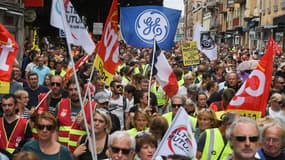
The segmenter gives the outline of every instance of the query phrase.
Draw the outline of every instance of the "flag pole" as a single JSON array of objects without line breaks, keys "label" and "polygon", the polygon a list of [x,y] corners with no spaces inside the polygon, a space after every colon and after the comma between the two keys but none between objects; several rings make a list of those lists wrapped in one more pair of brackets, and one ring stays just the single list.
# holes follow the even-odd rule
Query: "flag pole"
[{"label": "flag pole", "polygon": [[148,106],[150,106],[150,99],[151,85],[152,78],[153,72],[154,59],[156,51],[156,43],[155,38],[154,36],[153,42],[154,46],[153,44],[153,51],[151,52],[153,52],[152,56],[151,67],[149,79],[148,90]]},{"label": "flag pole", "polygon": [[[79,100],[81,108],[83,114],[83,118],[86,131],[87,135],[87,137],[90,137],[90,134],[88,129],[88,125],[85,112],[84,111],[84,107],[81,95],[80,90],[78,79],[76,72],[75,66],[73,58],[69,59],[71,60],[71,64],[74,72],[74,76],[77,88],[77,92],[79,96]],[[92,145],[91,146],[91,153],[95,153],[91,155],[94,160],[97,160],[97,156],[94,157],[94,156],[96,152],[96,151]],[[67,40],[68,51],[71,58],[72,57],[71,53],[71,49],[70,45]]]}]

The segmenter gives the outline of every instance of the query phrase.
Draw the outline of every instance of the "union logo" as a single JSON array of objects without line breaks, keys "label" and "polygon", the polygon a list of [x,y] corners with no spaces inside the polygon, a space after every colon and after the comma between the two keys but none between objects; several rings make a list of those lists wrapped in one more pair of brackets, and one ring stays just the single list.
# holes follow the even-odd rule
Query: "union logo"
[{"label": "union logo", "polygon": [[158,10],[154,9],[148,9],[140,13],[135,22],[135,29],[136,33],[141,40],[146,43],[151,44],[153,43],[154,36],[156,40],[159,43],[163,42],[168,36],[169,30],[170,30],[169,25],[170,27],[169,22],[167,16],[163,13]]},{"label": "union logo", "polygon": [[173,154],[179,154],[179,153],[183,155],[193,155],[192,150],[193,145],[190,137],[192,136],[187,132],[187,128],[184,126],[180,126],[173,130],[168,137],[167,141],[168,147],[172,153]]}]

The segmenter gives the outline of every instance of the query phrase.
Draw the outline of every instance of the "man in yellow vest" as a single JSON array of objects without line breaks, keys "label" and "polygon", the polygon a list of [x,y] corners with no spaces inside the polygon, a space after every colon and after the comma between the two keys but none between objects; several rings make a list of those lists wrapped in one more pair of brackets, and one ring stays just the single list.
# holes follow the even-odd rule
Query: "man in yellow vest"
[{"label": "man in yellow vest", "polygon": [[[177,112],[180,107],[184,107],[185,103],[185,98],[181,96],[176,95],[171,98],[171,106],[172,112],[169,112],[162,115],[167,120],[169,127],[171,124],[173,119]],[[191,119],[192,125],[192,130],[194,131],[196,127],[197,119],[191,116],[189,116],[190,121]]]}]

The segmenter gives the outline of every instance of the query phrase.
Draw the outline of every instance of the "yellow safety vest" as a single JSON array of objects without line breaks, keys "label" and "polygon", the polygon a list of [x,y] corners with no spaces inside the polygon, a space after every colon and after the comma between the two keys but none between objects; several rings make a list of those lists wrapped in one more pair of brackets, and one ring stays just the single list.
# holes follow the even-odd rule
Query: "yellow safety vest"
[{"label": "yellow safety vest", "polygon": [[[172,112],[169,112],[162,115],[165,119],[166,118],[167,121],[169,126],[170,126],[172,122],[172,118],[173,116]],[[191,116],[188,116],[192,123],[192,129],[194,133],[196,127],[197,121],[197,119]]]},{"label": "yellow safety vest", "polygon": [[151,88],[151,92],[155,94],[157,99],[157,105],[160,106],[165,105],[166,103],[166,95],[162,88],[160,87],[157,89],[156,90],[157,86],[156,83],[154,83]]},{"label": "yellow safety vest", "polygon": [[212,129],[207,129],[205,130],[206,134],[205,144],[203,150],[201,160],[214,160],[218,159],[218,158],[222,160],[226,159],[227,156],[232,153],[232,150],[228,141],[227,144],[224,144],[223,136],[222,135],[218,128],[210,128]]}]

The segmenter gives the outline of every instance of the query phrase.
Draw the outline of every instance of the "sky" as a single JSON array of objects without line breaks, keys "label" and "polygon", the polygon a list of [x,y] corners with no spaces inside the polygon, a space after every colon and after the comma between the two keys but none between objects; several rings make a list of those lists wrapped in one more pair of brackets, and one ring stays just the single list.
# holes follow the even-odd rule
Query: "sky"
[{"label": "sky", "polygon": [[184,5],[183,0],[164,0],[164,6],[170,8],[179,9],[177,10],[182,10],[182,17],[184,14]]}]

